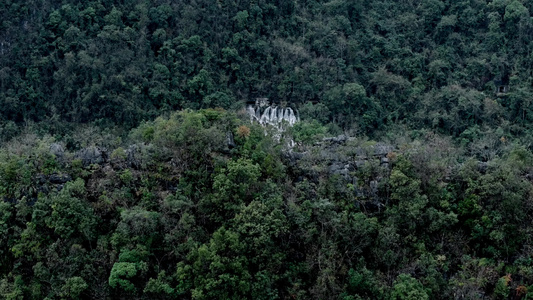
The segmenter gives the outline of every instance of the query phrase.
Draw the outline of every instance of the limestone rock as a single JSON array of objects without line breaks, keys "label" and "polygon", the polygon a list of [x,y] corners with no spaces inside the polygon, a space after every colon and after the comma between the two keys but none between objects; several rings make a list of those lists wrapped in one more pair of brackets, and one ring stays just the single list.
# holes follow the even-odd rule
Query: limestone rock
[{"label": "limestone rock", "polygon": [[79,150],[75,157],[81,160],[84,166],[87,166],[93,164],[101,164],[107,161],[107,152],[103,149],[93,146]]},{"label": "limestone rock", "polygon": [[57,143],[52,143],[50,146],[50,153],[54,155],[58,160],[62,160],[63,159],[65,150],[64,149],[62,145]]},{"label": "limestone rock", "polygon": [[140,149],[139,145],[135,144],[128,146],[128,149],[125,150],[126,154],[126,161],[129,167],[136,169],[139,169],[141,166],[141,156]]},{"label": "limestone rock", "polygon": [[232,149],[236,147],[236,145],[234,139],[233,133],[230,131],[229,130],[226,134],[226,144],[229,149]]}]

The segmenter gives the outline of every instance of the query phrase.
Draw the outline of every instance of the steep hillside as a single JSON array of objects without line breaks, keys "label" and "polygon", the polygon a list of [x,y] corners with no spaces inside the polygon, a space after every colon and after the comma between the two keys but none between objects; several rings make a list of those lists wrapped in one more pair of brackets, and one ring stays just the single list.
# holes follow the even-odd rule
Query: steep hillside
[{"label": "steep hillside", "polygon": [[[73,137],[83,145],[80,149],[69,149],[63,141],[26,134],[0,148],[0,248],[0,297],[7,299],[331,299],[480,299],[523,299],[533,281],[530,240],[531,234],[533,153],[518,145],[501,144],[498,156],[484,163],[469,157],[448,138],[432,134],[413,139],[400,135],[384,144],[361,137],[306,135],[310,128],[326,134],[326,129],[302,122],[285,132],[280,140],[273,139],[273,132],[249,121],[247,114],[237,115],[219,110],[203,110],[199,112],[181,112],[144,124],[130,132],[125,142],[111,134],[88,128],[77,130]],[[284,145],[292,136],[297,144],[293,149]],[[97,141],[100,146],[93,146],[86,141]]]},{"label": "steep hillside", "polygon": [[0,3],[0,102],[0,118],[4,135],[15,134],[18,125],[31,121],[46,121],[46,130],[63,133],[67,122],[94,122],[131,127],[168,111],[185,108],[231,107],[237,102],[265,96],[275,102],[296,105],[316,103],[303,110],[319,116],[322,122],[334,122],[342,128],[370,134],[376,130],[407,123],[412,128],[430,128],[456,136],[475,126],[497,128],[514,135],[528,133],[531,121],[530,102],[532,95],[531,77],[533,28],[530,13],[533,3],[518,0],[418,1],[216,1],[212,0],[184,1],[59,1],[23,2],[8,0]]},{"label": "steep hillside", "polygon": [[0,0],[0,299],[398,299],[529,299],[533,294],[533,135],[532,128],[533,2],[522,0],[436,0],[228,1],[224,0],[144,1]]}]

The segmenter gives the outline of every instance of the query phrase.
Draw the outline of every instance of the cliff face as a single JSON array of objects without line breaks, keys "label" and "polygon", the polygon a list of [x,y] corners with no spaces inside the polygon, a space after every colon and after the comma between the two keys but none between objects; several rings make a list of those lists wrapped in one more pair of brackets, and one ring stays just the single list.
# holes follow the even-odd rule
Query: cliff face
[{"label": "cliff face", "polygon": [[380,209],[387,201],[388,195],[383,189],[379,191],[380,183],[387,182],[392,166],[390,157],[398,155],[397,150],[392,145],[381,143],[370,143],[366,145],[360,140],[344,135],[334,137],[325,138],[311,146],[306,148],[306,152],[298,152],[293,150],[285,152],[283,156],[291,174],[297,182],[304,180],[308,180],[317,184],[321,181],[326,181],[333,178],[342,182],[340,186],[341,190],[349,191],[357,205],[365,205],[371,209]]},{"label": "cliff face", "polygon": [[297,114],[293,109],[289,107],[267,106],[265,107],[256,105],[256,106],[248,105],[247,110],[248,114],[250,115],[251,121],[256,121],[263,125],[269,125],[274,126],[280,130],[287,126],[291,126],[298,122],[299,118]]}]

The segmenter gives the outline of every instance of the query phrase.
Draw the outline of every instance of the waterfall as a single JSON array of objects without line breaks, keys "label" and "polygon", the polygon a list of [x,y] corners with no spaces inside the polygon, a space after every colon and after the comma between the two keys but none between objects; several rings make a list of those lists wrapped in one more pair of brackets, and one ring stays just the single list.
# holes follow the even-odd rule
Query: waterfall
[{"label": "waterfall", "polygon": [[272,109],[269,105],[262,114],[259,121],[261,125],[264,125],[269,124],[270,118],[270,113]]},{"label": "waterfall", "polygon": [[[300,120],[296,111],[289,107],[282,107],[268,104],[265,100],[261,101],[256,101],[256,105],[247,105],[246,110],[250,117],[250,122],[257,122],[264,127],[272,127],[276,129],[273,133],[273,138],[279,142],[288,126],[291,127]],[[290,149],[295,146],[295,142],[291,139],[286,141],[286,146]],[[266,129],[264,134],[267,134]]]},{"label": "waterfall", "polygon": [[285,126],[292,126],[300,120],[292,108],[288,107],[282,108],[283,107],[273,106],[262,107],[258,106],[248,105],[246,110],[249,115],[252,122],[255,121],[259,122],[263,126],[269,125],[277,128],[283,130]]},{"label": "waterfall", "polygon": [[257,120],[258,119],[256,115],[256,113],[253,106],[252,107],[251,105],[247,107],[247,111],[250,116],[251,123],[252,122],[253,122],[255,118]]}]

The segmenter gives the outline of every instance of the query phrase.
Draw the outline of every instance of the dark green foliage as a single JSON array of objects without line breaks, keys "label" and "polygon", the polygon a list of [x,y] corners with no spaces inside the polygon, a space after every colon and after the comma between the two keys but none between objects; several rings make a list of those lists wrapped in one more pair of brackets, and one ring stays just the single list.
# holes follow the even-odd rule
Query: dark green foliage
[{"label": "dark green foliage", "polygon": [[[508,126],[508,121],[530,124],[529,100],[531,92],[530,71],[532,64],[529,52],[532,28],[529,5],[523,1],[462,1],[458,2],[432,1],[419,5],[409,2],[395,3],[383,0],[346,2],[299,2],[267,1],[234,3],[197,1],[193,3],[87,1],[82,3],[65,0],[58,3],[46,1],[38,6],[10,1],[2,4],[0,12],[4,17],[0,51],[0,135],[3,140],[15,135],[23,122],[48,121],[40,126],[53,133],[68,131],[67,122],[97,122],[132,127],[163,112],[186,108],[232,107],[238,100],[268,97],[274,101],[302,107],[302,115],[312,116],[323,123],[333,122],[345,129],[353,129],[368,134],[403,123],[418,128],[429,126],[456,137],[473,125]],[[509,86],[511,90],[495,103],[495,81]],[[524,133],[524,128],[514,128],[519,133]]]},{"label": "dark green foliage", "polygon": [[[519,143],[511,145],[492,134],[484,137],[498,139],[486,162],[464,157],[470,151],[462,148],[483,133],[475,127],[453,143],[451,139],[427,132],[412,140],[404,135],[396,136],[401,146],[382,152],[384,145],[363,138],[321,139],[329,131],[318,122],[302,122],[285,133],[279,143],[275,141],[268,130],[221,108],[195,111],[182,111],[144,123],[129,132],[126,145],[109,133],[87,132],[96,140],[111,147],[108,159],[84,165],[79,155],[68,150],[51,155],[50,150],[60,148],[54,138],[30,134],[6,144],[0,151],[1,197],[0,212],[0,295],[7,299],[35,298],[74,299],[131,297],[157,299],[336,299],[447,299],[459,292],[474,298],[482,292],[503,299],[519,292],[525,295],[527,286],[533,284],[531,253],[526,244],[532,225],[528,217],[532,209],[530,173],[533,153]],[[308,152],[298,160],[292,160],[284,145],[292,137]],[[339,159],[355,166],[346,173],[336,173]],[[235,144],[231,150],[227,144],[228,132],[235,136]]]},{"label": "dark green foliage", "polygon": [[424,291],[423,287],[420,282],[413,278],[409,275],[404,274],[400,274],[394,284],[392,293],[391,294],[391,299],[398,300],[412,300],[419,299],[424,300],[429,299],[428,294]]},{"label": "dark green foliage", "polygon": [[[531,298],[533,287],[533,251],[531,247],[533,201],[532,106],[533,27],[530,2],[521,0],[469,1],[279,1],[139,1],[4,1],[0,3],[0,275],[0,299],[522,299]],[[249,121],[242,111],[245,102],[265,97],[277,104],[297,109],[301,120],[282,134]]]}]

